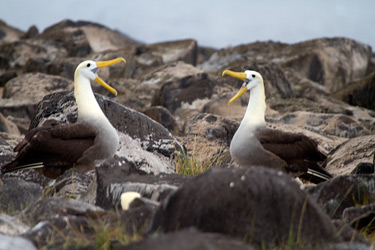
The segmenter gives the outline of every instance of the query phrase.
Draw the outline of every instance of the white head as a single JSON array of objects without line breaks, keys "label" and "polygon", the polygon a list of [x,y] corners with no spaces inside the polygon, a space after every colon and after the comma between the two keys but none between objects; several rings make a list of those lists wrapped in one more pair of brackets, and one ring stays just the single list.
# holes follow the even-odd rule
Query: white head
[{"label": "white head", "polygon": [[100,78],[97,74],[97,70],[120,62],[122,61],[126,63],[125,59],[121,57],[112,60],[106,61],[94,62],[96,61],[89,60],[81,62],[77,67],[75,71],[74,81],[75,83],[75,89],[77,84],[79,84],[79,79],[81,78],[85,78],[89,80],[94,80],[109,90],[116,95],[117,95],[117,91],[111,87]]},{"label": "white head", "polygon": [[86,60],[86,61],[81,62],[77,67],[75,71],[75,77],[76,79],[78,75],[89,79],[90,80],[95,80],[97,76],[97,70],[99,69],[95,61],[90,60]]},{"label": "white head", "polygon": [[249,90],[250,91],[254,88],[258,86],[262,86],[263,88],[263,79],[260,73],[251,70],[247,70],[244,72],[235,72],[228,70],[224,70],[222,74],[222,76],[227,75],[229,75],[240,79],[244,81],[244,82],[241,88],[237,93],[228,103],[229,106],[230,104],[244,93]]}]

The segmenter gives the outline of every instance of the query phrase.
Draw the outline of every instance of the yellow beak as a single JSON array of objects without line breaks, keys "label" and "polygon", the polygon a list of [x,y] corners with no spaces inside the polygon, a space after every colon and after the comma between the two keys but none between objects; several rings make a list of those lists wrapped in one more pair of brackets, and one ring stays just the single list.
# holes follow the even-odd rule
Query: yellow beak
[{"label": "yellow beak", "polygon": [[[222,76],[227,75],[240,79],[244,81],[246,80],[247,76],[245,73],[239,72],[235,72],[228,70],[224,70],[222,74]],[[228,102],[228,106],[230,105],[238,98],[247,91],[246,84],[243,84],[241,88],[233,98],[231,98]]]},{"label": "yellow beak", "polygon": [[[120,57],[115,59],[107,61],[102,61],[96,62],[98,68],[100,69],[111,65],[116,64],[122,61],[125,63],[126,63],[126,60],[122,57]],[[106,83],[98,76],[97,76],[95,80],[97,82],[110,91],[116,96],[118,95],[117,91]]]},{"label": "yellow beak", "polygon": [[243,84],[241,88],[234,97],[231,98],[228,102],[228,106],[230,105],[238,98],[247,91],[247,89],[246,84]]}]

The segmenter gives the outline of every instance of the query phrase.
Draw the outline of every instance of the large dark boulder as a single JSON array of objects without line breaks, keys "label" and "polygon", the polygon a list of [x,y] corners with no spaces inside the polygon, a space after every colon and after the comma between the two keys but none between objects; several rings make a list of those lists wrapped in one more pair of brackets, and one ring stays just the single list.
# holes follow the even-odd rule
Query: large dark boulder
[{"label": "large dark boulder", "polygon": [[115,244],[112,245],[111,249],[116,250],[124,249],[129,250],[177,250],[175,249],[184,250],[227,250],[231,249],[240,250],[253,250],[258,249],[253,246],[244,243],[239,240],[228,237],[227,236],[215,233],[203,233],[193,229],[187,229],[176,232],[172,232],[167,234],[161,234],[155,237],[146,238],[137,242],[131,243],[127,245]]},{"label": "large dark boulder", "polygon": [[299,187],[297,183],[288,176],[280,172],[264,168],[236,168],[232,169],[222,168],[215,168],[186,182],[182,187],[165,199],[155,214],[149,232],[160,230],[164,232],[169,232],[193,226],[204,232],[216,232],[242,239],[246,237],[249,241],[259,246],[263,244],[270,246],[276,246],[288,242],[291,238],[295,241],[309,245],[319,245],[338,240],[336,229],[330,221],[329,217],[324,213],[316,202]]}]

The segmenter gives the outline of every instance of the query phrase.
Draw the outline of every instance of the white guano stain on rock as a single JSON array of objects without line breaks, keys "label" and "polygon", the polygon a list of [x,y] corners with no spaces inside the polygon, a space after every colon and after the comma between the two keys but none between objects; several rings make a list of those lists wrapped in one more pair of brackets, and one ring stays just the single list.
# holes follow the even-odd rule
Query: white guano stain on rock
[{"label": "white guano stain on rock", "polygon": [[145,172],[154,174],[167,173],[175,173],[175,165],[172,159],[166,157],[158,153],[154,152],[149,152],[145,150],[142,146],[143,142],[141,143],[139,139],[132,139],[129,135],[119,132],[120,142],[120,147],[116,153],[117,156],[126,158],[128,161],[132,162],[140,169]]}]

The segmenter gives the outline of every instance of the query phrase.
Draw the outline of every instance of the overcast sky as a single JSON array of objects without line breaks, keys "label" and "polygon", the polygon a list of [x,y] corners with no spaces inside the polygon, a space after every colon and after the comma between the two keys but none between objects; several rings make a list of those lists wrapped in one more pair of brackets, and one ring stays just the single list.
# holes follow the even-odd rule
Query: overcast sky
[{"label": "overcast sky", "polygon": [[320,37],[348,37],[370,45],[375,49],[375,0],[262,0],[224,0],[124,0],[107,0],[103,1],[73,0],[54,1],[50,0],[1,0],[0,18],[10,25],[25,31],[32,25],[36,25],[41,33],[47,27],[64,19],[93,21],[104,25],[112,29],[116,29],[136,39],[146,43],[192,38],[196,39],[200,45],[221,48],[250,42],[271,40],[292,43]]}]

